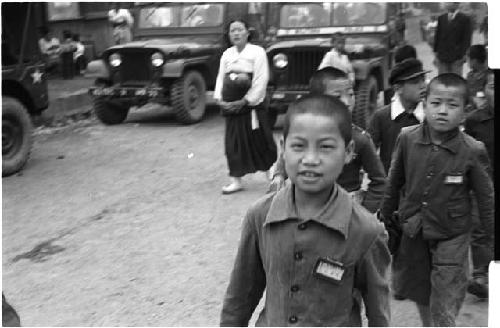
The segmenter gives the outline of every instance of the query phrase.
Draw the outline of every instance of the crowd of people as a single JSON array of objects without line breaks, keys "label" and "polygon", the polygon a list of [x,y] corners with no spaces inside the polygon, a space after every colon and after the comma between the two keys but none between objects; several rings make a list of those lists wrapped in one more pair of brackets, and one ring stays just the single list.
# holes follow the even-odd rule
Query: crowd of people
[{"label": "crowd of people", "polygon": [[[414,302],[424,326],[454,326],[467,292],[481,298],[488,298],[488,264],[493,258],[494,191],[493,186],[494,73],[487,67],[487,47],[483,44],[471,45],[470,21],[458,9],[457,3],[448,3],[448,12],[438,18],[434,47],[438,74],[430,81],[413,45],[402,45],[395,52],[395,62],[389,80],[393,90],[392,102],[374,113],[367,132],[352,123],[351,112],[354,105],[352,66],[343,51],[344,36],[336,34],[332,40],[333,47],[311,77],[309,94],[291,103],[284,119],[281,153],[277,157],[268,194],[251,206],[243,221],[240,243],[223,303],[221,326],[247,325],[265,290],[265,305],[257,320],[257,325],[274,326],[299,325],[361,326],[361,313],[365,313],[370,326],[390,326],[390,295],[399,300],[408,299]],[[241,178],[244,174],[268,170],[275,159],[275,147],[262,106],[268,75],[263,49],[248,42],[248,27],[243,20],[230,23],[229,34],[233,46],[223,54],[215,94],[226,121],[225,145],[231,181],[222,191],[228,195],[244,189]],[[366,191],[361,189],[364,172],[369,180]],[[462,75],[464,62],[471,68],[465,79]],[[469,251],[472,251],[473,272],[469,272]]]}]

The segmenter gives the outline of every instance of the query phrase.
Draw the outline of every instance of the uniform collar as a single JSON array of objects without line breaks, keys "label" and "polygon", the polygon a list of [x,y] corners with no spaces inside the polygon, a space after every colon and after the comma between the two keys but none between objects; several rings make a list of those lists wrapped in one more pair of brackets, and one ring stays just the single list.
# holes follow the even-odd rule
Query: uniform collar
[{"label": "uniform collar", "polygon": [[[397,94],[393,96],[391,104],[391,120],[393,120],[394,121],[397,117],[405,112],[405,109],[402,104],[399,95],[398,96]],[[422,123],[425,115],[423,109],[423,103],[419,102],[413,113],[419,122]]]},{"label": "uniform collar", "polygon": [[[458,128],[449,132],[445,140],[438,146],[446,149],[456,154],[458,152],[461,142],[460,136],[459,135],[460,131]],[[432,144],[430,136],[429,128],[428,124],[425,120],[424,123],[420,125],[420,131],[419,136],[417,142],[421,144],[425,144],[428,145]]]},{"label": "uniform collar", "polygon": [[[330,197],[318,216],[304,220],[311,220],[319,223],[329,228],[340,232],[346,239],[348,236],[348,232],[353,208],[352,199],[346,191],[337,185],[336,190]],[[294,184],[288,184],[278,192],[274,197],[264,223],[264,226],[272,223],[285,221],[291,219],[299,219],[294,202]]]}]

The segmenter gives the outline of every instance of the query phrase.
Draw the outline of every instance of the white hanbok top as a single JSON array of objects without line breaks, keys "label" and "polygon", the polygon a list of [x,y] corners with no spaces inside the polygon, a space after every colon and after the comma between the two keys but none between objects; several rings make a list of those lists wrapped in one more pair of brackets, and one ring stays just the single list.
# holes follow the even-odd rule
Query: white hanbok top
[{"label": "white hanbok top", "polygon": [[264,101],[266,94],[266,90],[269,79],[269,69],[266,51],[261,47],[250,43],[247,43],[244,49],[239,53],[235,45],[225,50],[221,57],[219,70],[214,91],[214,99],[218,100],[222,100],[222,89],[225,74],[231,72],[238,72],[253,73],[252,82],[250,88],[244,97],[250,106],[256,106]]}]

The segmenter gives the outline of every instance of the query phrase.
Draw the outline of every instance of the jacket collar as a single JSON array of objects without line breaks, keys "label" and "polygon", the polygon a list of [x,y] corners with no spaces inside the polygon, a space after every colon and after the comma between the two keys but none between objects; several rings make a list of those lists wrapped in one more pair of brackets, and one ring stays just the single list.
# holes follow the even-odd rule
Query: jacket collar
[{"label": "jacket collar", "polygon": [[[337,185],[334,191],[323,208],[317,216],[308,219],[300,218],[306,221],[312,220],[321,224],[331,229],[338,231],[347,239],[350,222],[353,208],[352,199],[346,191]],[[295,185],[289,184],[277,192],[271,203],[269,210],[264,223],[264,226],[272,223],[285,221],[291,219],[299,219],[296,209],[294,199],[294,191]]]},{"label": "jacket collar", "polygon": [[[393,120],[394,121],[397,117],[405,112],[405,109],[402,104],[399,95],[395,94],[392,99],[391,106],[391,120]],[[423,103],[419,102],[413,113],[419,122],[422,123],[424,119],[425,115],[423,109]]]},{"label": "jacket collar", "polygon": [[[458,128],[447,133],[446,139],[438,146],[448,150],[456,154],[458,151],[461,144],[460,131]],[[417,143],[429,145],[432,144],[430,134],[428,123],[425,120],[424,123],[420,125],[419,130],[418,136]]]}]

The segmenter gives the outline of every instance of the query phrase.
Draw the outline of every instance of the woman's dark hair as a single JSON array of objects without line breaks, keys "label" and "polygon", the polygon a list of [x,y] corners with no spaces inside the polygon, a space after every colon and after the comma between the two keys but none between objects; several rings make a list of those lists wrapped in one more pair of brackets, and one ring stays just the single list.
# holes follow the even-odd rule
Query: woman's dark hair
[{"label": "woman's dark hair", "polygon": [[50,31],[48,27],[46,26],[42,26],[38,27],[38,29],[39,33],[43,36],[46,36],[49,32]]},{"label": "woman's dark hair", "polygon": [[250,26],[246,20],[239,18],[235,18],[231,20],[230,20],[225,29],[225,36],[227,41],[229,45],[231,44],[230,42],[229,33],[231,24],[235,22],[239,22],[243,24],[245,28],[249,33],[247,41],[249,42],[252,40],[253,36],[253,34],[250,28]]},{"label": "woman's dark hair", "polygon": [[343,137],[346,147],[352,139],[352,125],[351,114],[347,106],[340,100],[336,97],[328,95],[309,94],[295,101],[289,105],[288,110],[285,116],[283,127],[283,134],[285,141],[288,135],[293,117],[299,114],[313,114],[333,118],[337,124],[341,135]]},{"label": "woman's dark hair", "polygon": [[464,101],[464,105],[467,105],[469,100],[469,92],[466,80],[461,76],[454,73],[445,73],[435,77],[431,80],[427,86],[426,97],[429,97],[433,88],[435,84],[440,84],[446,87],[452,87],[457,88],[462,90]]}]

